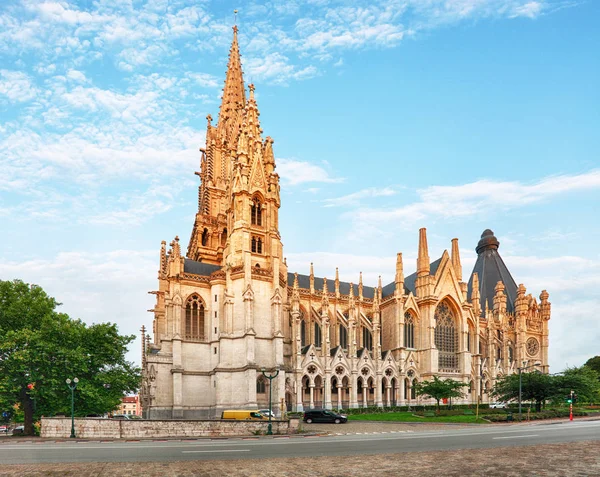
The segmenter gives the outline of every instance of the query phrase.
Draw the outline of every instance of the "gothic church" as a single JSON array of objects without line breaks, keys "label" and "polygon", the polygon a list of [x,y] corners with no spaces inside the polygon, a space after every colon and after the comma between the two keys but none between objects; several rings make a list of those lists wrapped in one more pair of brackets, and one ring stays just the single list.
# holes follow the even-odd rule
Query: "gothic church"
[{"label": "gothic church", "polygon": [[[244,85],[235,26],[217,125],[209,114],[205,148],[201,149],[199,205],[185,257],[177,236],[168,246],[162,241],[155,306],[152,339],[143,335],[141,400],[146,419],[218,417],[223,409],[268,407],[268,397],[271,390],[275,412],[316,408],[347,408],[414,404],[425,402],[414,393],[414,383],[436,376],[456,379],[469,384],[463,402],[488,401],[495,378],[513,372],[524,363],[540,363],[537,369],[548,373],[548,323],[551,307],[546,290],[537,299],[516,284],[498,252],[499,243],[490,229],[483,232],[476,249],[478,258],[468,280],[464,282],[457,238],[451,241],[451,251],[431,262],[425,228],[419,231],[417,269],[413,275],[404,276],[402,253],[397,254],[395,279],[392,283],[367,286],[359,276],[356,284],[339,281],[337,270],[334,280],[314,276],[312,264],[308,276],[288,271],[278,227],[280,188],[273,150],[273,138],[263,137],[253,85]],[[280,371],[271,386],[261,373]]]}]

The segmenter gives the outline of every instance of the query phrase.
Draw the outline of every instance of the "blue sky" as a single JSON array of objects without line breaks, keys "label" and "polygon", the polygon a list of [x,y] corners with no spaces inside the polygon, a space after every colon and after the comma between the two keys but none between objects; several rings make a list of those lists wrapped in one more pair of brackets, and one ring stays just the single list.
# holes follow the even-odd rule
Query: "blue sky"
[{"label": "blue sky", "polygon": [[[290,270],[305,273],[313,260],[316,274],[332,278],[338,265],[342,279],[357,281],[360,270],[369,284],[393,279],[396,252],[404,253],[406,273],[414,271],[419,227],[427,227],[432,261],[458,236],[466,277],[474,264],[476,244],[483,229],[492,227],[501,243],[500,252],[516,280],[536,296],[547,288],[552,304],[550,363],[554,372],[599,354],[600,227],[597,210],[600,205],[600,61],[599,2],[570,0],[410,0],[357,2],[329,0],[254,2],[171,0],[96,0],[62,1],[4,0],[0,8],[0,279],[19,278],[40,284],[63,303],[63,310],[88,322],[115,321],[125,333],[136,333],[143,324],[150,326],[156,275],[160,242],[178,235],[187,243],[197,205],[197,171],[208,112],[216,119],[236,7],[245,79],[255,83],[264,134],[272,136],[282,185],[281,231]],[[138,341],[128,356],[139,363]]]}]

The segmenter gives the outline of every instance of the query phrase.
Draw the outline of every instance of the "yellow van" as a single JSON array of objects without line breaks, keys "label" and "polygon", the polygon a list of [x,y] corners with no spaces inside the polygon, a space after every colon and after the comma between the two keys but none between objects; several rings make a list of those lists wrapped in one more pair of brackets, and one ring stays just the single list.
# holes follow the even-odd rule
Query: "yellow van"
[{"label": "yellow van", "polygon": [[259,411],[253,410],[226,410],[222,412],[221,419],[234,420],[265,420],[266,418]]}]

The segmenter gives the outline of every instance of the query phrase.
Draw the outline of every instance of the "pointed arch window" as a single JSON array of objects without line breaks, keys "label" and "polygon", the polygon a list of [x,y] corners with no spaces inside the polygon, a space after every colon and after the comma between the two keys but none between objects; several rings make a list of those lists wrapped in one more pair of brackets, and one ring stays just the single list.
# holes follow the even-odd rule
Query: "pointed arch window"
[{"label": "pointed arch window", "polygon": [[224,248],[226,246],[227,236],[227,228],[224,228],[221,237],[221,246]]},{"label": "pointed arch window", "polygon": [[305,347],[307,345],[306,334],[306,323],[303,318],[302,320],[301,318],[300,323],[301,345],[303,347]]},{"label": "pointed arch window", "polygon": [[514,360],[514,351],[512,346],[509,346],[508,349],[508,353],[509,361],[511,364]]},{"label": "pointed arch window", "polygon": [[207,228],[206,227],[203,231],[201,240],[202,246],[207,246],[208,242],[209,233]]},{"label": "pointed arch window", "polygon": [[467,333],[467,351],[471,353],[472,347],[471,343],[473,335],[471,327],[469,325]]},{"label": "pointed arch window", "polygon": [[437,306],[435,313],[436,326],[434,336],[435,344],[438,350],[438,365],[440,370],[445,369],[455,370],[458,369],[458,334],[456,328],[456,321],[452,312],[447,303],[443,302]]},{"label": "pointed arch window", "polygon": [[479,353],[482,357],[483,358],[487,358],[488,356],[488,349],[487,342],[484,338],[480,337],[479,342]]},{"label": "pointed arch window", "polygon": [[363,327],[363,347],[366,348],[371,351],[373,348],[373,344],[372,335],[370,331],[365,327]]},{"label": "pointed arch window", "polygon": [[346,327],[341,324],[339,326],[339,346],[344,349],[348,349],[348,333]]},{"label": "pointed arch window", "polygon": [[254,198],[251,205],[251,224],[253,225],[262,226],[262,205],[260,199]]},{"label": "pointed arch window", "polygon": [[263,376],[259,376],[256,383],[256,393],[259,394],[265,394],[266,392],[266,382]]},{"label": "pointed arch window", "polygon": [[263,242],[261,237],[257,237],[253,236],[251,240],[251,249],[252,253],[261,254],[263,253]]},{"label": "pointed arch window", "polygon": [[406,348],[415,348],[415,332],[414,334],[415,321],[413,316],[410,312],[406,312],[404,316],[405,320],[404,321],[404,344]]},{"label": "pointed arch window", "polygon": [[203,301],[199,296],[194,294],[187,300],[185,311],[185,339],[204,340],[205,309]]},{"label": "pointed arch window", "polygon": [[315,347],[320,348],[322,345],[322,338],[321,329],[320,325],[316,322],[314,324],[314,343]]}]

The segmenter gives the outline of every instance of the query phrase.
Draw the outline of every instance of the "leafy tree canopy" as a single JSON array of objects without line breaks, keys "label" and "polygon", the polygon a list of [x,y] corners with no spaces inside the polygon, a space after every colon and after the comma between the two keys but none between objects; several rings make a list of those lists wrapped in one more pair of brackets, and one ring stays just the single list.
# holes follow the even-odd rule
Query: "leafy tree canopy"
[{"label": "leafy tree canopy", "polygon": [[555,385],[556,389],[554,398],[557,400],[564,400],[569,395],[571,390],[576,394],[579,402],[598,402],[600,395],[600,381],[598,377],[598,373],[592,368],[585,365],[581,367],[567,368],[562,374],[555,377]]},{"label": "leafy tree canopy", "polygon": [[436,400],[438,410],[439,412],[439,403],[441,399],[458,398],[463,397],[464,393],[462,389],[468,385],[468,384],[448,378],[449,379],[441,379],[434,375],[433,380],[415,383],[415,390],[416,394],[428,398],[432,398]]},{"label": "leafy tree canopy", "polygon": [[584,366],[592,369],[598,373],[600,380],[600,356],[596,356],[591,358],[584,364]]},{"label": "leafy tree canopy", "polygon": [[41,287],[15,280],[11,281],[0,281],[0,411],[13,410],[15,405],[24,413],[26,433],[33,434],[33,421],[43,415],[70,414],[71,393],[65,381],[76,377],[80,380],[75,393],[75,414],[79,416],[109,412],[115,408],[124,394],[137,391],[141,371],[125,359],[127,345],[136,337],[119,335],[116,325],[109,323],[88,325],[55,310],[61,304],[45,293]]},{"label": "leafy tree canopy", "polygon": [[[522,401],[535,401],[538,411],[546,400],[550,399],[555,392],[552,382],[552,376],[534,371],[535,372],[522,373],[521,379]],[[506,375],[498,379],[491,394],[503,401],[519,400],[519,384],[520,378],[518,373]]]},{"label": "leafy tree canopy", "polygon": [[[521,380],[522,401],[535,401],[538,411],[547,400],[564,401],[572,389],[580,401],[588,402],[597,400],[599,386],[596,372],[584,366],[579,368],[569,368],[557,375],[552,375],[535,372],[522,373]],[[499,377],[491,394],[503,401],[517,401],[519,397],[519,373]]]}]

